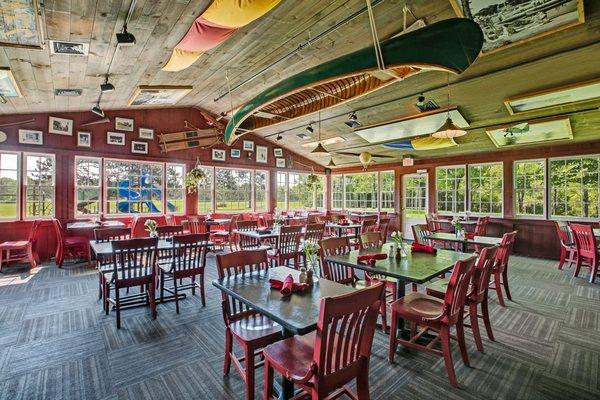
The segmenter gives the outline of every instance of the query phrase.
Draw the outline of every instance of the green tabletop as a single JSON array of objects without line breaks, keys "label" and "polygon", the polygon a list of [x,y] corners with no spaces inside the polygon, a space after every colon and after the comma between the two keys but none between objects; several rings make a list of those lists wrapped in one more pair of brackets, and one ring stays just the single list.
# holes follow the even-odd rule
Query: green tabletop
[{"label": "green tabletop", "polygon": [[594,228],[593,230],[594,236],[598,237],[596,238],[600,237],[600,229]]},{"label": "green tabletop", "polygon": [[377,261],[374,266],[369,264],[358,263],[357,258],[360,254],[379,253],[389,254],[389,243],[382,246],[362,251],[355,250],[345,255],[338,255],[327,257],[326,260],[369,272],[383,275],[410,282],[419,283],[423,283],[428,281],[435,277],[452,269],[455,263],[460,260],[468,259],[473,254],[438,249],[436,255],[420,252],[411,253],[410,245],[404,244],[406,256],[399,259],[387,259]]},{"label": "green tabletop", "polygon": [[487,246],[500,245],[502,238],[495,237],[481,236],[476,236],[468,240],[466,237],[457,237],[455,233],[446,233],[438,232],[436,233],[432,233],[426,236],[426,238],[432,240],[454,242]]}]

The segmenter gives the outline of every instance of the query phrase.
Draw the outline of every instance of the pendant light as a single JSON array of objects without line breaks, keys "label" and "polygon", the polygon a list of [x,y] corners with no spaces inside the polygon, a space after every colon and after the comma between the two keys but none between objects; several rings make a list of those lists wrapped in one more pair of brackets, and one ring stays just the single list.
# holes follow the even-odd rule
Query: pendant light
[{"label": "pendant light", "polygon": [[449,74],[448,72],[447,85],[447,103],[448,101],[447,110],[447,116],[446,120],[442,126],[435,132],[431,136],[435,138],[439,138],[446,139],[458,137],[466,135],[467,132],[463,129],[455,125],[452,120],[450,116],[450,95]]},{"label": "pendant light", "polygon": [[329,153],[323,146],[321,142],[321,115],[319,111],[319,115],[318,134],[318,140],[319,142],[315,149],[311,150],[311,154],[329,154]]},{"label": "pendant light", "polygon": [[329,163],[328,162],[327,167],[333,167],[337,165],[334,162],[332,157],[331,156]]}]

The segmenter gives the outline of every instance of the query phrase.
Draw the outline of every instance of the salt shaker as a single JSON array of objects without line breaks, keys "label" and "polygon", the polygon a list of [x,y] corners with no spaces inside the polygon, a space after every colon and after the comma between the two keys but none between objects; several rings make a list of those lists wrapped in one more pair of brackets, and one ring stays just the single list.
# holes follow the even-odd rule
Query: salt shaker
[{"label": "salt shaker", "polygon": [[313,279],[313,271],[314,270],[310,269],[306,272],[306,283],[310,286],[312,286],[314,282]]},{"label": "salt shaker", "polygon": [[300,270],[299,279],[299,283],[307,283],[307,276],[306,269],[305,267],[301,267]]}]

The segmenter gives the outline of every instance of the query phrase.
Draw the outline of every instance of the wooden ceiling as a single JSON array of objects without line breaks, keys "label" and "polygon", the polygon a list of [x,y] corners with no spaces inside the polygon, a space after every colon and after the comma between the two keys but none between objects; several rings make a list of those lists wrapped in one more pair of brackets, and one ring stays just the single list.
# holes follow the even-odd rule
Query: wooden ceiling
[{"label": "wooden ceiling", "polygon": [[[44,0],[44,22],[47,39],[78,41],[90,44],[88,57],[51,55],[49,50],[34,50],[5,47],[0,48],[0,66],[11,68],[23,94],[23,98],[10,98],[7,104],[0,104],[1,114],[90,110],[97,100],[101,82],[114,55],[109,79],[117,89],[102,96],[102,109],[124,109],[137,85],[191,85],[195,88],[176,105],[195,106],[217,114],[236,108],[263,90],[300,71],[372,44],[367,15],[363,14],[268,71],[219,101],[213,99],[227,92],[227,75],[232,86],[252,76],[308,39],[317,35],[365,6],[365,0],[286,0],[265,16],[241,29],[223,44],[203,55],[192,67],[177,73],[160,71],[171,52],[196,17],[210,4],[210,0],[139,0],[127,29],[136,36],[136,46],[116,49],[115,34],[121,30],[131,0]],[[585,5],[586,23],[480,57],[463,75],[451,77],[452,104],[457,106],[474,128],[521,120],[522,116],[510,116],[502,102],[508,97],[541,89],[600,77],[600,1],[586,0]],[[332,150],[368,151],[397,157],[386,161],[398,161],[406,152],[371,146],[343,123],[351,110],[357,110],[360,123],[372,124],[416,114],[414,102],[420,92],[446,107],[445,72],[428,72],[391,85],[377,92],[322,113],[322,137],[343,136],[346,142],[328,146]],[[381,40],[402,30],[402,7],[406,3],[410,10],[408,23],[421,18],[428,24],[456,16],[448,0],[385,0],[373,8]],[[279,144],[325,165],[330,157],[312,157],[296,136],[315,118],[310,116],[254,132],[274,141],[277,134],[283,134]],[[476,129],[458,140],[459,146],[449,149],[411,153],[419,159],[497,150],[482,129]],[[570,115],[575,141],[597,140],[600,133],[600,111]],[[79,97],[56,97],[53,90],[60,88],[82,88],[84,93]],[[339,164],[358,161],[354,158],[335,157]],[[551,114],[546,111],[526,115],[532,118]],[[576,110],[580,107],[562,107],[561,112]]]}]

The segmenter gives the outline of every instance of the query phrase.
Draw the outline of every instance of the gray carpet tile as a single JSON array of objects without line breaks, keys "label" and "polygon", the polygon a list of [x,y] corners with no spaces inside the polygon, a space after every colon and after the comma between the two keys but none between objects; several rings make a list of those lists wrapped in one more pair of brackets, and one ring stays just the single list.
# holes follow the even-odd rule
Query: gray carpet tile
[{"label": "gray carpet tile", "polygon": [[[122,311],[122,330],[116,329],[113,311],[106,317],[97,298],[97,274],[83,264],[70,264],[59,270],[50,262],[30,272],[26,266],[3,267],[6,273],[0,275],[0,400],[36,399],[53,400],[87,399],[92,400],[243,399],[244,384],[234,370],[225,378],[222,373],[224,332],[219,292],[209,283],[215,277],[214,256],[208,256],[207,287],[207,307],[201,307],[199,295],[181,300],[181,313],[177,316],[173,302],[158,305],[158,320],[151,320],[148,308],[142,307]],[[515,256],[511,260],[509,275],[514,300],[504,308],[499,306],[494,293],[490,293],[492,322],[497,341],[490,342],[482,329],[485,353],[477,353],[470,331],[466,331],[471,367],[464,367],[456,345],[453,355],[460,388],[454,389],[448,383],[443,360],[437,356],[399,347],[393,365],[386,362],[388,336],[377,330],[374,340],[370,369],[372,399],[562,399],[566,398],[593,399],[600,397],[600,284],[589,284],[584,273],[581,278],[572,278],[572,270],[558,271],[556,262]],[[256,381],[256,398],[262,397],[262,371],[258,370]]]}]

